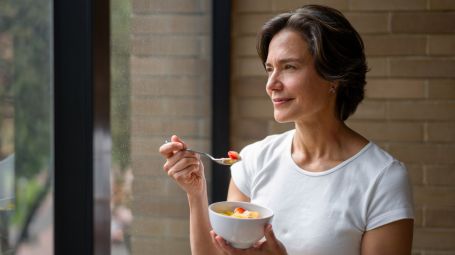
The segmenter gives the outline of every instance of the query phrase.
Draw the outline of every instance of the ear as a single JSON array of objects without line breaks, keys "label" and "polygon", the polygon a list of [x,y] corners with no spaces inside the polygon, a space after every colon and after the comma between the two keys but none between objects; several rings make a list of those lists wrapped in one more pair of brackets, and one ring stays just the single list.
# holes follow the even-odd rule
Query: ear
[{"label": "ear", "polygon": [[331,81],[330,84],[329,92],[335,94],[337,90],[339,85],[339,81]]}]

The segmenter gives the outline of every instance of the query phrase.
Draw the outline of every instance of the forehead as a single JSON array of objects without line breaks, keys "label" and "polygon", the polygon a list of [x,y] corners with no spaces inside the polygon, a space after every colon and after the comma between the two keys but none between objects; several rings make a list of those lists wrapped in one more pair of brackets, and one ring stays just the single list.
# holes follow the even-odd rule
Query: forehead
[{"label": "forehead", "polygon": [[267,62],[274,60],[278,60],[284,58],[303,58],[309,54],[308,48],[308,44],[302,37],[299,33],[293,30],[288,29],[284,29],[277,33],[272,39],[269,45],[267,60]]}]

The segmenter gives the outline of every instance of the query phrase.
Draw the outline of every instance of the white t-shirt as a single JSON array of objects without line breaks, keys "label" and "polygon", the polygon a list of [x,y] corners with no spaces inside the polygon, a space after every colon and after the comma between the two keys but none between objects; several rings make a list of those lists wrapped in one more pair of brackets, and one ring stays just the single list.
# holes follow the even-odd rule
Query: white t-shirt
[{"label": "white t-shirt", "polygon": [[231,174],[234,182],[243,194],[249,197],[253,203],[263,205],[273,210],[274,216],[272,223],[276,236],[285,246],[289,255],[353,255],[360,254],[361,239],[364,232],[398,220],[414,217],[411,187],[405,166],[372,142],[368,144],[355,155],[331,169],[320,172],[310,172],[299,167],[293,160],[291,156],[292,141],[295,129],[282,134],[269,136],[263,140],[247,146],[239,153],[243,159],[231,167]]}]

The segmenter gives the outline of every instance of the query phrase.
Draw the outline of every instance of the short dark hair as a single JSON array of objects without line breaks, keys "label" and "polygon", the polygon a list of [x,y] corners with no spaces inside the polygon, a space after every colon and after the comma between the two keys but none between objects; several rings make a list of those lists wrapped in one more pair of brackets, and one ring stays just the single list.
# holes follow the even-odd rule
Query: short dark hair
[{"label": "short dark hair", "polygon": [[314,59],[315,69],[322,78],[329,81],[335,81],[339,83],[337,90],[335,112],[340,120],[345,121],[348,117],[354,113],[358,105],[364,99],[364,87],[366,83],[365,77],[368,69],[364,52],[364,44],[359,34],[340,11],[326,6],[316,5],[307,5],[290,12],[280,14],[271,19],[264,24],[258,35],[257,50],[263,64],[265,64],[268,54],[269,45],[273,37],[279,32],[284,29],[290,29],[299,33],[308,44],[310,52]]}]

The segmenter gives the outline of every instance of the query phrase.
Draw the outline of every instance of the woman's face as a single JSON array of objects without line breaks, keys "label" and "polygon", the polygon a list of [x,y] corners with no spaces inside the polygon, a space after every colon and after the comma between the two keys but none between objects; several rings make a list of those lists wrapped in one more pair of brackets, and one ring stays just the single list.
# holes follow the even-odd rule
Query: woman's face
[{"label": "woman's face", "polygon": [[308,49],[308,44],[296,31],[285,29],[275,35],[272,39],[269,46],[268,56],[265,64],[268,75],[268,79],[266,87],[267,93],[272,100],[274,108],[274,117],[276,121],[281,122],[315,121],[328,117],[335,117],[334,111],[336,94],[330,92],[330,88],[335,85],[319,76],[315,68],[313,58]]}]

